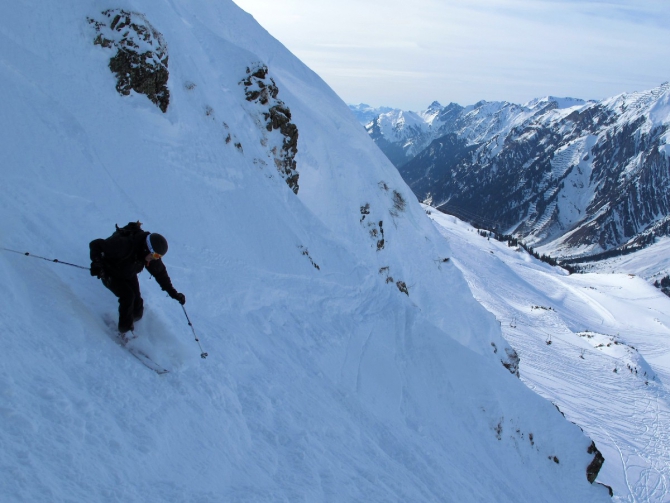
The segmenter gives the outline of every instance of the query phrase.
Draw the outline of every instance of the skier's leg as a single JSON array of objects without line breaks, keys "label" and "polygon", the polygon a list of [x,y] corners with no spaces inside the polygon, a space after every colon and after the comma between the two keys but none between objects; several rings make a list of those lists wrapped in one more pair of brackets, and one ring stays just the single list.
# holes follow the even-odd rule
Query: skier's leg
[{"label": "skier's leg", "polygon": [[[122,279],[111,277],[107,277],[102,283],[118,297],[119,307],[119,319],[118,326],[119,332],[123,333],[134,329],[133,320],[133,311],[135,303],[135,289],[132,280]],[[134,281],[137,282],[136,276]]]},{"label": "skier's leg", "polygon": [[140,290],[138,278],[136,277],[131,281],[134,293],[133,316],[133,321],[138,321],[142,318],[144,309],[143,305],[143,301]]}]

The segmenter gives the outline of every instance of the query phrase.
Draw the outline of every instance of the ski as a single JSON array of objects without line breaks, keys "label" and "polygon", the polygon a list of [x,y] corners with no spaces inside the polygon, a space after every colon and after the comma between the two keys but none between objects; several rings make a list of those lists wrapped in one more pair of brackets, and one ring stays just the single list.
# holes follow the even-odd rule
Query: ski
[{"label": "ski", "polygon": [[115,331],[115,335],[114,340],[145,366],[160,375],[169,373],[169,370],[168,370],[157,363],[148,355],[143,351],[128,345],[131,342],[139,336],[132,331],[130,331],[131,336],[130,337],[125,334],[119,333],[116,329],[115,323],[112,319],[105,316],[105,322],[111,329]]},{"label": "ski", "polygon": [[[152,359],[147,354],[140,350],[129,346],[122,342],[121,345],[132,355],[148,368],[160,375],[165,374],[170,372],[166,369],[158,364]],[[120,340],[123,341],[123,338],[120,337]]]}]

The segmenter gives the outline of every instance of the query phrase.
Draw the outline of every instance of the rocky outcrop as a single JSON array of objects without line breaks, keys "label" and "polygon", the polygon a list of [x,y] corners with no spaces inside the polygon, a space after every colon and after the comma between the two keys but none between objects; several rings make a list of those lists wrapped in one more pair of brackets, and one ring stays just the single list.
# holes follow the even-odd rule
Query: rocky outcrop
[{"label": "rocky outcrop", "polygon": [[601,468],[605,460],[601,452],[597,448],[594,441],[592,442],[588,449],[587,453],[595,456],[592,461],[587,468],[586,472],[587,474],[587,478],[590,483],[594,483]]},{"label": "rocky outcrop", "polygon": [[[500,360],[503,366],[511,373],[517,377],[520,377],[519,370],[520,358],[515,350],[510,347],[505,348],[506,358],[500,357]],[[498,354],[498,348],[495,343],[491,342],[494,354]]]},{"label": "rocky outcrop", "polygon": [[251,68],[247,68],[247,76],[239,83],[244,86],[246,100],[258,106],[258,112],[263,119],[263,125],[267,133],[263,135],[261,143],[268,147],[274,162],[275,166],[290,188],[297,194],[299,190],[297,165],[295,159],[297,153],[298,129],[296,125],[291,122],[291,112],[284,102],[278,99],[279,90],[275,82],[268,74],[268,67],[262,64],[258,64]]},{"label": "rocky outcrop", "polygon": [[162,36],[142,14],[118,9],[110,9],[102,12],[102,17],[98,19],[88,18],[89,23],[93,25],[97,34],[93,43],[104,48],[116,49],[116,53],[110,58],[109,68],[117,77],[116,89],[122,95],[129,95],[131,91],[145,95],[165,113],[169,105],[170,95],[167,85],[169,76],[167,47]]}]

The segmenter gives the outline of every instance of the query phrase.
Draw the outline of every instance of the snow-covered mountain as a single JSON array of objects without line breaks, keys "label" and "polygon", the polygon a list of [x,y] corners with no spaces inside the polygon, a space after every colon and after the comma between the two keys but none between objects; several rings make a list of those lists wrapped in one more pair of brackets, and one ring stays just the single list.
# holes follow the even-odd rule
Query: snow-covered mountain
[{"label": "snow-covered mountain", "polygon": [[401,167],[419,154],[436,139],[451,133],[455,133],[469,144],[486,143],[496,136],[502,134],[540,112],[549,108],[554,108],[560,104],[563,108],[571,106],[584,105],[584,101],[567,98],[561,99],[549,97],[535,100],[523,106],[507,102],[491,102],[481,101],[474,105],[464,107],[452,102],[444,108],[438,102],[434,102],[425,110],[417,112],[394,109],[379,114],[371,121],[365,123],[368,132],[378,145],[397,167]]},{"label": "snow-covered mountain", "polygon": [[[532,101],[524,105],[480,102],[472,107],[463,108],[453,104],[443,109],[436,119],[419,126],[388,128],[389,114],[380,116],[368,129],[371,136],[399,168],[403,177],[421,200],[502,232],[522,237],[528,243],[556,256],[584,256],[651,241],[656,237],[668,235],[670,227],[670,158],[667,144],[670,128],[670,83],[648,91],[625,94],[599,102],[549,97]],[[405,155],[398,161],[399,148]]]},{"label": "snow-covered mountain", "polygon": [[372,120],[366,121],[365,126],[371,136],[389,159],[397,166],[401,166],[410,158],[416,155],[427,146],[431,139],[435,137],[442,123],[438,118],[443,108],[436,100],[425,110],[420,112],[406,111],[398,109],[391,109],[379,114]]},{"label": "snow-covered mountain", "polygon": [[373,107],[370,105],[363,103],[356,105],[349,105],[350,109],[356,118],[361,124],[365,125],[374,120],[378,115],[386,113],[394,110],[390,107]]},{"label": "snow-covered mountain", "polygon": [[[3,192],[0,225],[0,334],[0,500],[5,501],[528,501],[609,501],[607,489],[592,483],[602,461],[590,437],[516,377],[518,356],[504,338],[498,320],[474,298],[464,274],[450,259],[452,250],[398,174],[332,90],[230,0],[215,3],[127,0],[111,5],[94,0],[61,3],[5,2],[0,7],[0,89],[4,98],[0,118]],[[190,327],[178,303],[166,297],[146,274],[140,278],[146,309],[133,344],[171,371],[161,377],[148,370],[121,347],[108,323],[115,318],[116,298],[86,271],[68,264],[88,266],[88,241],[111,234],[115,225],[138,220],[171,242],[165,261],[175,287],[186,295]]]}]

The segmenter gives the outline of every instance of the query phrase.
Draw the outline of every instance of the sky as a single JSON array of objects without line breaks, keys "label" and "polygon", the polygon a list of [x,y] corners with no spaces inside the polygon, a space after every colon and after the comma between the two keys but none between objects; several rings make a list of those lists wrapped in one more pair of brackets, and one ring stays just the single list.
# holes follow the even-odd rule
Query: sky
[{"label": "sky", "polygon": [[397,107],[406,110],[420,111],[436,100],[445,105],[452,101],[466,106],[482,100],[522,103],[547,95],[599,100],[627,92],[651,89],[670,79],[670,0],[412,0],[283,0],[235,0],[236,4],[251,14],[262,26],[323,78],[347,103]]}]

